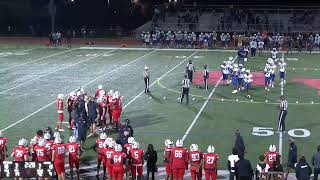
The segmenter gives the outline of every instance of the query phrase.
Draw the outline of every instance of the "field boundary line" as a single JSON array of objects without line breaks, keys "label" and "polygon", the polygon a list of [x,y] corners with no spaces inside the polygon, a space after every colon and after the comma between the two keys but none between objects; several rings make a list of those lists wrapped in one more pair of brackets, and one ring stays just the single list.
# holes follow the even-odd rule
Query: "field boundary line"
[{"label": "field boundary line", "polygon": [[35,80],[36,80],[49,75],[60,71],[74,66],[91,60],[102,56],[108,53],[115,51],[116,50],[111,50],[106,52],[93,57],[88,58],[78,62],[72,64],[64,67],[62,68],[57,69],[53,71],[51,71],[47,73],[36,77],[24,82],[17,85],[13,86],[6,90],[0,92],[0,95],[12,90],[29,83],[34,81]]},{"label": "field boundary line", "polygon": [[[44,59],[48,59],[48,58],[56,56],[62,54],[72,51],[79,49],[80,48],[74,48],[76,49],[72,49],[64,51],[58,53],[52,54],[48,56],[43,57],[38,59],[27,62],[14,66],[2,69],[0,69],[0,73],[1,72],[11,69],[23,66],[27,64],[29,64],[35,62],[40,61]],[[36,49],[35,47],[34,49]]]},{"label": "field boundary line", "polygon": [[[220,83],[223,77],[221,76],[217,83],[215,85],[213,89],[209,95],[206,99],[206,100],[197,114],[187,130],[182,138],[182,141],[184,141],[187,137],[194,125],[196,123],[202,112],[211,98],[216,89]],[[233,60],[234,63],[235,59],[239,56],[235,56]]]},{"label": "field boundary line", "polygon": [[[54,100],[54,101],[46,105],[30,114],[23,118],[8,126],[1,130],[2,131],[3,131],[7,130],[16,125],[22,122],[31,117],[39,112],[56,103],[56,100]],[[131,61],[130,62],[120,66],[121,67],[116,68],[111,71],[110,71],[102,76],[98,76],[101,78],[102,77],[108,75],[133,63],[137,61],[138,61],[146,56],[151,54],[157,51],[158,50],[154,50],[154,51],[148,53]],[[89,82],[82,86],[86,86],[94,82],[99,78],[95,78],[95,79]],[[77,89],[74,90],[70,92],[73,92],[77,90]],[[106,54],[105,52],[104,54]]]},{"label": "field boundary line", "polygon": [[[155,84],[161,79],[171,72],[183,63],[189,59],[197,53],[199,52],[197,51],[193,53],[179,63],[171,69],[161,76],[154,81],[149,87],[151,87]],[[144,90],[142,91],[131,100],[122,108],[125,109],[127,107],[139,97],[144,93]]]}]

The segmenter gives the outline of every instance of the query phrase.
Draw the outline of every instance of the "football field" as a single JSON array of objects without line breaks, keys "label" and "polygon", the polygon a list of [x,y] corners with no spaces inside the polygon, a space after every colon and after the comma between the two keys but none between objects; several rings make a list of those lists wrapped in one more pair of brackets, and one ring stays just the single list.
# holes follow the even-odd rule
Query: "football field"
[{"label": "football field", "polygon": [[[309,162],[313,153],[320,142],[320,125],[319,121],[320,113],[320,65],[319,60],[320,54],[282,54],[286,58],[287,66],[286,84],[283,90],[289,103],[287,119],[287,130],[281,140],[277,132],[279,111],[280,81],[277,75],[275,88],[268,92],[264,90],[263,68],[270,53],[265,53],[255,58],[249,58],[244,67],[253,71],[254,85],[250,91],[252,98],[248,99],[243,91],[232,95],[232,86],[222,86],[221,81],[220,65],[232,55],[237,62],[236,51],[214,50],[187,50],[130,48],[99,48],[75,47],[71,49],[63,48],[52,48],[36,46],[8,46],[0,45],[0,128],[9,139],[9,153],[23,136],[29,140],[38,129],[44,129],[49,126],[54,128],[57,118],[56,98],[59,93],[66,95],[82,86],[92,96],[100,83],[108,90],[112,89],[120,92],[123,97],[123,109],[122,120],[129,118],[134,129],[134,135],[142,148],[146,148],[149,143],[153,144],[158,152],[159,159],[158,164],[162,167],[162,154],[164,147],[164,140],[170,138],[174,141],[179,138],[183,138],[185,146],[189,149],[190,144],[194,143],[198,144],[201,150],[206,151],[208,144],[215,145],[216,152],[220,154],[219,169],[227,169],[227,157],[231,152],[235,138],[234,132],[239,129],[246,145],[246,157],[250,159],[254,167],[257,162],[258,156],[267,151],[270,144],[279,145],[280,140],[283,144],[282,153],[284,165],[287,160],[288,144],[288,137],[294,137],[298,148],[298,154],[304,154]],[[190,59],[194,62],[196,70],[190,92],[190,105],[177,103],[180,96],[180,83],[183,79],[186,65]],[[96,155],[91,148],[96,138],[89,138],[86,143],[85,151],[82,157],[83,162],[90,162],[96,159]],[[143,69],[146,64],[150,67],[151,75],[151,94],[144,94]],[[203,90],[202,70],[205,63],[210,71],[209,90]],[[72,132],[66,130],[68,124],[63,124],[66,131],[62,134],[67,142]],[[65,122],[69,116],[65,110]],[[112,136],[117,137],[113,132],[108,132]]]}]

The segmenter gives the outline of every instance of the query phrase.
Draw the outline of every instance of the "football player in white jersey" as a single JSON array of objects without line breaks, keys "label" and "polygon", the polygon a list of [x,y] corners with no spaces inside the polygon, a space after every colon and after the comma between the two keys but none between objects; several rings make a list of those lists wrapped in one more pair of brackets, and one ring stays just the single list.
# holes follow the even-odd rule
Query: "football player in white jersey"
[{"label": "football player in white jersey", "polygon": [[249,89],[251,89],[251,85],[253,81],[253,76],[250,71],[251,70],[246,70],[246,72],[244,76],[244,81],[246,93],[247,98],[251,98],[250,94],[249,93]]},{"label": "football player in white jersey", "polygon": [[281,84],[285,84],[286,82],[285,77],[286,69],[286,65],[287,65],[285,61],[284,62],[284,58],[281,58],[279,64],[279,76],[281,80]]},{"label": "football player in white jersey", "polygon": [[277,67],[273,61],[270,63],[270,76],[271,80],[270,78],[271,82],[271,88],[274,88],[275,79],[276,75],[276,71]]},{"label": "football player in white jersey", "polygon": [[266,91],[270,91],[271,83],[271,74],[270,70],[271,72],[270,64],[267,63],[264,69],[265,83],[265,89]]},{"label": "football player in white jersey", "polygon": [[277,53],[276,48],[273,48],[271,52],[271,57],[274,61],[275,63],[277,61],[277,57],[278,51]]},{"label": "football player in white jersey", "polygon": [[260,57],[264,48],[264,43],[261,39],[258,43],[258,51]]}]

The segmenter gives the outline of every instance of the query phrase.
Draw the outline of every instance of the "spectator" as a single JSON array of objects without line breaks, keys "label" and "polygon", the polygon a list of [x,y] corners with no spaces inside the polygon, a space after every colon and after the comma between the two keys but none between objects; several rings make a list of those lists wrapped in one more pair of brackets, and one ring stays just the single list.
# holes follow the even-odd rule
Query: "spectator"
[{"label": "spectator", "polygon": [[244,154],[240,155],[239,156],[239,160],[236,164],[236,169],[237,179],[240,180],[251,180],[253,176],[253,171],[250,161],[244,158]]},{"label": "spectator", "polygon": [[306,162],[306,158],[302,155],[299,160],[299,161],[296,166],[296,178],[299,180],[310,180],[310,177],[312,173],[312,170],[308,163]]},{"label": "spectator", "polygon": [[291,169],[295,169],[295,165],[297,162],[297,148],[296,146],[293,138],[289,138],[289,146],[288,161],[288,167],[286,177],[287,180],[288,174],[289,174]]},{"label": "spectator", "polygon": [[314,168],[314,180],[317,180],[318,178],[318,176],[320,172],[320,144],[317,148],[317,152],[314,154],[311,161]]},{"label": "spectator", "polygon": [[234,180],[235,174],[235,165],[239,160],[238,154],[237,153],[237,149],[235,148],[232,149],[232,154],[228,156],[228,165],[229,175],[230,173],[229,178],[229,180]]},{"label": "spectator", "polygon": [[145,161],[146,159],[147,165],[147,171],[146,180],[150,179],[149,178],[150,173],[151,173],[152,179],[153,180],[155,179],[154,173],[157,172],[157,169],[156,165],[157,161],[157,153],[154,149],[153,145],[151,144],[149,144],[147,150],[147,151],[144,156]]},{"label": "spectator", "polygon": [[240,158],[240,156],[244,156],[245,151],[245,147],[243,139],[241,135],[240,136],[240,131],[238,130],[236,130],[235,134],[236,138],[234,147],[236,148],[239,156]]}]

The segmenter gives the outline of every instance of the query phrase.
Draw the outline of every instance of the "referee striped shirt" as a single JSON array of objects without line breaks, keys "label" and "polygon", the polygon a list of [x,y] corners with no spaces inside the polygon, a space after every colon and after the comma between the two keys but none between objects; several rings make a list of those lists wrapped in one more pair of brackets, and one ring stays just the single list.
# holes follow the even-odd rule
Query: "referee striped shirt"
[{"label": "referee striped shirt", "polygon": [[190,80],[188,79],[184,79],[182,82],[182,88],[189,88],[190,84]]},{"label": "referee striped shirt", "polygon": [[281,111],[287,111],[288,105],[288,104],[287,100],[282,100],[280,103],[280,107]]},{"label": "referee striped shirt", "polygon": [[143,74],[145,78],[149,78],[150,74],[149,70],[145,70]]}]

